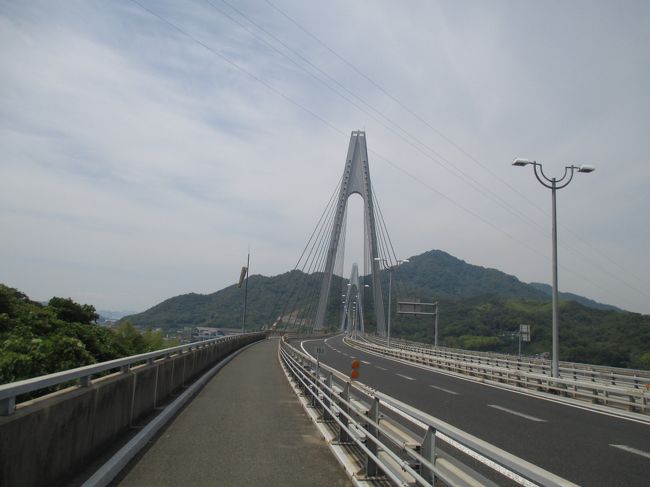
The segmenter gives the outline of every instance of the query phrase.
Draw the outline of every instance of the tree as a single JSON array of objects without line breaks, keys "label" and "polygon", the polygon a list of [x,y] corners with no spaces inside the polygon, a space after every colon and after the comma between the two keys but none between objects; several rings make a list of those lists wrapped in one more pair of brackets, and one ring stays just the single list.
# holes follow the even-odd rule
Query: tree
[{"label": "tree", "polygon": [[81,305],[75,302],[70,298],[53,297],[49,302],[48,305],[55,313],[58,318],[69,323],[82,323],[86,324],[95,323],[99,316],[94,306],[86,304]]}]

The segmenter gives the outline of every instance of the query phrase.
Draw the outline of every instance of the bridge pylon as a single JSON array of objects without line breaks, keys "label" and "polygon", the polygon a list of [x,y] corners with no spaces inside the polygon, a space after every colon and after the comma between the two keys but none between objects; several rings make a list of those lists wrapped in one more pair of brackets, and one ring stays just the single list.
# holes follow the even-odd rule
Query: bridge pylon
[{"label": "bridge pylon", "polygon": [[377,236],[377,226],[374,209],[366,140],[366,135],[364,131],[352,131],[344,171],[339,192],[334,222],[331,233],[315,322],[315,329],[323,329],[328,304],[333,273],[349,198],[353,194],[359,194],[364,202],[365,247],[369,250],[372,281],[372,291],[378,334],[384,336],[386,332],[383,298],[380,276],[380,264],[375,258],[379,257],[379,252]]}]

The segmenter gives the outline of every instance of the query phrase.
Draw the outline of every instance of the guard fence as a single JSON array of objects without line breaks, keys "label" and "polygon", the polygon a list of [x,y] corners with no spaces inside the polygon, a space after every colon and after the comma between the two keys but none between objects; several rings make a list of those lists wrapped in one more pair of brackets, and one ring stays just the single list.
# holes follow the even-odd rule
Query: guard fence
[{"label": "guard fence", "polygon": [[356,462],[358,472],[353,476],[357,484],[369,482],[379,485],[457,486],[474,485],[496,486],[519,485],[570,486],[574,484],[379,391],[373,389],[317,361],[282,339],[278,353],[287,374],[319,416],[319,424],[326,425],[332,448],[351,462]]},{"label": "guard fence", "polygon": [[584,370],[577,368],[561,367],[561,377],[551,378],[550,369],[546,364],[538,364],[528,361],[513,360],[512,357],[476,355],[455,350],[446,349],[438,350],[392,340],[389,348],[382,340],[374,337],[364,337],[346,337],[345,341],[350,345],[362,350],[466,376],[489,383],[502,384],[545,392],[607,406],[646,414],[650,414],[648,404],[650,400],[650,377],[646,377],[642,374],[634,375],[615,374],[610,371],[601,373],[596,370]]},{"label": "guard fence", "polygon": [[[391,338],[391,346],[397,348],[473,362],[510,368],[520,368],[548,375],[551,375],[551,361],[540,357],[520,356],[490,352],[465,350],[442,347],[424,343]],[[646,388],[650,383],[650,370],[642,370],[580,363],[565,361],[559,361],[559,368],[560,378],[568,378],[586,380],[612,385],[628,386],[640,389]],[[387,339],[366,334],[360,338],[383,346],[387,345]]]}]

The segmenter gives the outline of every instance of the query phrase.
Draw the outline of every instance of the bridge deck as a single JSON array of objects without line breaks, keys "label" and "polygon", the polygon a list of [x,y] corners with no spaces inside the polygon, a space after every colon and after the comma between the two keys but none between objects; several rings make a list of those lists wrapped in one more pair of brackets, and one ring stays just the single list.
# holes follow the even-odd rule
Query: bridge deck
[{"label": "bridge deck", "polygon": [[146,452],[116,485],[127,486],[283,485],[342,486],[351,484],[302,408],[287,381],[277,359],[277,340],[265,340],[244,351],[218,373],[195,398],[168,426]]}]

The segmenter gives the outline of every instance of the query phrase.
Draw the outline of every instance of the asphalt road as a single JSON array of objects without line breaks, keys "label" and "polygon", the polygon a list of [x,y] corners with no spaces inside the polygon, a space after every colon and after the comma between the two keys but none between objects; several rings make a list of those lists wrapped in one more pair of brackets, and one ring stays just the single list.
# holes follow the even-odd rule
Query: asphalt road
[{"label": "asphalt road", "polygon": [[241,353],[222,369],[152,443],[150,447],[114,485],[125,487],[228,486],[302,486],[331,487],[352,485],[315,426],[304,411],[281,369],[277,356],[278,339],[261,341]]},{"label": "asphalt road", "polygon": [[359,381],[396,398],[568,480],[580,485],[591,486],[650,486],[650,425],[619,418],[513,392],[386,359],[347,346],[340,335],[324,340],[303,342],[305,349],[313,355],[313,346],[325,344],[326,353],[320,361],[344,373],[349,373],[351,360],[357,358],[363,361]]}]

